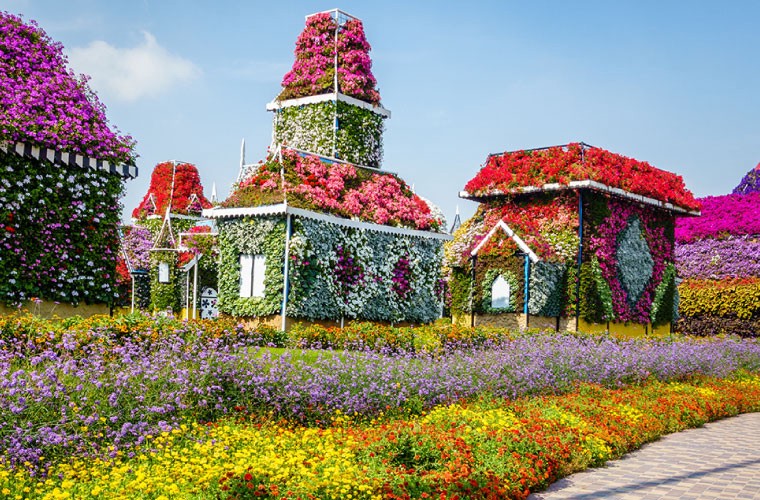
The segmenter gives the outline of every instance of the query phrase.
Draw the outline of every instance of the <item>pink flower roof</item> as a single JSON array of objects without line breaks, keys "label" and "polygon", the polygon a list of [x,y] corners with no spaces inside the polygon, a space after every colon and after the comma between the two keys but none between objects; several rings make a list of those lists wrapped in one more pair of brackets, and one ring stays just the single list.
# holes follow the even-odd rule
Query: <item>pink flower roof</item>
[{"label": "pink flower roof", "polygon": [[442,230],[443,221],[437,219],[427,202],[413,192],[405,182],[394,175],[326,159],[319,156],[282,148],[282,164],[273,155],[252,175],[242,181],[221,205],[225,208],[251,207],[277,204],[287,200],[288,205],[347,218],[353,218],[377,224],[424,230]]},{"label": "pink flower roof", "polygon": [[371,71],[372,62],[369,56],[370,46],[366,39],[361,20],[349,16],[344,20],[345,13],[336,10],[315,14],[307,18],[305,27],[296,42],[295,59],[292,69],[285,76],[282,82],[283,89],[277,100],[283,100],[335,92],[335,56],[337,51],[338,92],[376,105],[380,103],[380,95],[376,88],[376,80]]}]

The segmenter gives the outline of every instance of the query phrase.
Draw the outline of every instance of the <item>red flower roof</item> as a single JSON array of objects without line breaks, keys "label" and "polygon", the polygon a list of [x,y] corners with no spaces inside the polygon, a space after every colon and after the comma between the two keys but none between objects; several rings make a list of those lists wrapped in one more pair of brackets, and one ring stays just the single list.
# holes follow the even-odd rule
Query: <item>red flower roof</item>
[{"label": "red flower roof", "polygon": [[594,181],[612,188],[616,188],[688,210],[699,210],[700,204],[687,189],[681,176],[655,168],[650,164],[581,143],[573,143],[565,146],[558,146],[533,150],[523,150],[492,155],[488,158],[485,166],[464,187],[469,197],[488,197],[518,192],[523,188],[541,188],[546,184],[556,184],[566,185],[574,181]]},{"label": "red flower roof", "polygon": [[198,171],[194,165],[186,163],[179,163],[175,165],[172,161],[157,164],[152,173],[149,189],[139,206],[132,213],[133,218],[143,218],[150,215],[163,215],[171,202],[171,213],[187,215],[197,215],[205,208],[211,208],[212,204],[205,198]]}]

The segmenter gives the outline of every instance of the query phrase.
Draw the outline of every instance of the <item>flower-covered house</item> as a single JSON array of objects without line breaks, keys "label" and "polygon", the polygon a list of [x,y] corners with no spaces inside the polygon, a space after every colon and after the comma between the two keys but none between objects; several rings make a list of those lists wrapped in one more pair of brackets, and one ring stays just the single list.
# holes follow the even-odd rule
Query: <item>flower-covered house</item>
[{"label": "flower-covered house", "polygon": [[475,214],[458,229],[445,254],[449,269],[454,321],[466,324],[496,324],[506,326],[637,333],[668,330],[674,318],[675,296],[674,226],[676,215],[698,215],[699,205],[678,175],[657,169],[646,163],[581,143],[489,155],[484,167],[467,183],[460,197],[481,202]]},{"label": "flower-covered house", "polygon": [[133,153],[134,141],[108,126],[104,107],[88,86],[84,77],[77,77],[67,67],[62,48],[34,23],[24,23],[21,18],[0,11],[0,191],[0,312],[22,307],[46,315],[85,315],[107,313],[118,297],[116,268],[119,243],[120,198],[124,189],[124,181],[137,176]]},{"label": "flower-covered house", "polygon": [[683,281],[679,284],[680,302],[678,328],[683,333],[698,335],[737,334],[748,337],[756,337],[760,331],[760,163],[747,174],[731,194],[701,198],[702,208],[702,217],[679,219],[676,225],[676,262],[679,276]]},{"label": "flower-covered house", "polygon": [[149,187],[141,202],[131,213],[134,225],[122,228],[122,251],[119,270],[126,288],[131,288],[124,306],[131,300],[131,307],[154,311],[170,311],[181,314],[184,318],[199,317],[198,310],[207,291],[216,289],[217,255],[214,222],[201,217],[201,211],[212,206],[211,202],[205,197],[198,170],[193,164],[173,160],[157,164],[152,173]]},{"label": "flower-covered house", "polygon": [[296,42],[295,63],[282,82],[283,91],[267,108],[274,113],[272,146],[266,159],[254,165],[241,164],[241,173],[229,197],[218,207],[202,212],[217,221],[220,247],[219,288],[219,311],[234,316],[269,322],[286,329],[292,321],[342,321],[346,319],[419,323],[432,321],[440,316],[440,264],[445,224],[441,212],[414,193],[398,175],[381,170],[383,123],[391,114],[381,107],[361,20],[337,10],[306,16],[306,26]]}]

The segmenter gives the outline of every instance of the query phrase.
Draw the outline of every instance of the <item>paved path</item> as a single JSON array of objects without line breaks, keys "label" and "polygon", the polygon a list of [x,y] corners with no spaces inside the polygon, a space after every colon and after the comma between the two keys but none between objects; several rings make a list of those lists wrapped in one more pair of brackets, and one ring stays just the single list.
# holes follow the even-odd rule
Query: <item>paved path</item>
[{"label": "paved path", "polygon": [[739,499],[760,499],[760,413],[751,413],[707,424],[703,427],[669,435],[598,469],[592,469],[572,475],[553,484],[543,492],[531,495],[528,500],[548,500],[571,499],[585,500],[600,499],[641,500],[674,499],[678,500]]}]

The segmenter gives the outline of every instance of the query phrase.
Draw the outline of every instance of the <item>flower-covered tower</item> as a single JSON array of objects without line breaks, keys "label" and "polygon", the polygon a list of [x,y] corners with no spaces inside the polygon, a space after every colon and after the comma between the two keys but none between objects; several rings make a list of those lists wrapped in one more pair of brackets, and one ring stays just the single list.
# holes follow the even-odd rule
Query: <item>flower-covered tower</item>
[{"label": "flower-covered tower", "polygon": [[391,113],[380,105],[380,97],[371,69],[370,46],[366,39],[361,20],[342,11],[336,9],[307,16],[305,28],[297,39],[293,67],[284,77],[280,94],[266,108],[274,112],[272,144],[279,144],[360,165],[376,168],[381,166],[383,153],[382,136],[385,120]]},{"label": "flower-covered tower", "polygon": [[482,203],[475,215],[461,226],[447,252],[447,263],[452,269],[452,311],[459,320],[474,324],[495,323],[500,325],[641,334],[668,330],[674,318],[675,292],[674,224],[676,216],[698,215],[699,204],[685,187],[681,177],[643,162],[581,143],[489,155],[484,166],[459,195]]},{"label": "flower-covered tower", "polygon": [[266,107],[274,113],[272,144],[265,161],[247,165],[243,148],[240,173],[229,197],[216,207],[203,213],[218,221],[220,252],[219,283],[219,309],[224,313],[258,322],[267,322],[285,329],[294,321],[337,321],[356,319],[387,322],[429,322],[441,316],[440,265],[443,241],[448,239],[441,211],[416,194],[397,174],[381,170],[383,121],[391,114],[381,106],[361,21],[337,9],[307,16],[305,28],[297,40],[294,67],[284,78],[280,95]]},{"label": "flower-covered tower", "polygon": [[[201,216],[201,210],[211,208],[212,204],[204,195],[199,173],[196,166],[190,163],[173,160],[157,164],[152,173],[149,188],[139,205],[131,212],[135,226],[125,227],[122,232],[123,262],[121,269],[124,287],[134,286],[137,290],[131,294],[133,305],[145,309],[178,311],[183,307],[189,310],[192,304],[198,305],[197,286],[215,285],[216,269],[215,263],[214,234],[208,220]],[[190,287],[181,273],[193,270],[198,262],[200,270],[199,279],[201,283]],[[202,240],[203,252],[197,244]],[[196,297],[190,302],[190,294]]]}]

